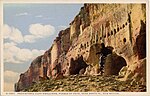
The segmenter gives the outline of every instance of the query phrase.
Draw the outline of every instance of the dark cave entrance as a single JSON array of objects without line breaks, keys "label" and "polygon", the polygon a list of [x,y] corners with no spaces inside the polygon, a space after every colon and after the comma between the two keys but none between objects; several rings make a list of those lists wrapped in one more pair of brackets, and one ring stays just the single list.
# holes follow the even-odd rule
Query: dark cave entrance
[{"label": "dark cave entrance", "polygon": [[104,75],[119,75],[119,73],[123,66],[127,66],[126,60],[122,57],[118,55],[115,53],[111,54],[109,54],[106,58],[106,60],[104,66]]},{"label": "dark cave entrance", "polygon": [[[82,71],[85,70],[88,65],[86,63],[83,59],[83,58],[82,54],[80,57],[75,60],[72,58],[71,57],[70,63],[70,67],[69,69],[70,75],[80,74],[79,73],[81,69]],[[83,71],[83,73],[84,73],[84,72]]]}]

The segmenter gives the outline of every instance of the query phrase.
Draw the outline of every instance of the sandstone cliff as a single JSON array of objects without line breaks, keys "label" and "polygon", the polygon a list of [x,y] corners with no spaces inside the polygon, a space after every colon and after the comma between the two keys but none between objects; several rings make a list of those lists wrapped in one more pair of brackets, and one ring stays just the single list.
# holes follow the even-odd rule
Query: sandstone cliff
[{"label": "sandstone cliff", "polygon": [[50,49],[46,51],[43,55],[38,57],[32,62],[30,67],[26,72],[21,74],[19,81],[15,85],[15,90],[20,91],[30,86],[32,83],[37,82],[41,79],[52,78],[63,78],[63,76],[73,75],[77,74],[94,75],[99,73],[99,56],[95,54],[100,51],[101,47],[100,44],[103,42],[108,47],[112,49],[113,53],[106,58],[105,67],[105,75],[121,75],[123,79],[121,80],[126,80],[130,79],[141,82],[141,83],[145,84],[146,80],[146,4],[84,4],[79,13],[70,24],[70,27],[66,29],[59,32],[58,36],[54,41]]}]

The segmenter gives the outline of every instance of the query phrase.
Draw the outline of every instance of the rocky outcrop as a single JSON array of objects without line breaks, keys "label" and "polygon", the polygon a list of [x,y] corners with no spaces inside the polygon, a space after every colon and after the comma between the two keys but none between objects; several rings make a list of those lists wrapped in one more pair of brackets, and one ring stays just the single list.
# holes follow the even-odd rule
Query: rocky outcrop
[{"label": "rocky outcrop", "polygon": [[[104,43],[106,47],[110,47],[116,55],[113,54],[107,57],[108,59],[106,62],[105,71],[105,75],[118,75],[120,71],[123,66],[127,65],[126,69],[128,69],[124,73],[124,80],[130,79],[126,77],[135,78],[138,77],[143,78],[140,82],[146,82],[145,69],[147,63],[142,60],[146,60],[146,5],[144,4],[84,4],[79,13],[70,24],[70,27],[66,29],[59,32],[58,37],[54,41],[50,49],[41,56],[34,60],[28,70],[24,73],[20,75],[20,79],[15,85],[16,91],[20,91],[25,88],[29,87],[32,83],[39,81],[39,76],[45,78],[63,78],[63,76],[69,76],[73,74],[77,74],[94,75],[99,73],[99,55],[96,55],[97,52],[100,52],[101,46],[99,44]],[[130,73],[134,74],[130,77]],[[128,71],[132,69],[132,72]]]},{"label": "rocky outcrop", "polygon": [[20,91],[24,89],[24,88],[29,86],[34,82],[39,81],[39,76],[43,76],[44,73],[42,71],[42,67],[41,69],[42,65],[41,64],[42,56],[37,57],[34,61],[33,59],[33,62],[31,64],[31,65],[28,70],[24,73],[20,74],[20,78],[18,82],[18,83],[15,84],[15,89],[16,91]]},{"label": "rocky outcrop", "polygon": [[133,81],[133,83],[138,82],[141,84],[146,85],[146,59],[144,59],[146,58],[142,59],[137,62],[136,62],[127,68],[126,67],[122,69],[125,69],[120,71],[123,73],[124,71],[124,73],[125,74],[121,75],[125,77],[120,79],[122,81],[131,80],[131,84]]}]

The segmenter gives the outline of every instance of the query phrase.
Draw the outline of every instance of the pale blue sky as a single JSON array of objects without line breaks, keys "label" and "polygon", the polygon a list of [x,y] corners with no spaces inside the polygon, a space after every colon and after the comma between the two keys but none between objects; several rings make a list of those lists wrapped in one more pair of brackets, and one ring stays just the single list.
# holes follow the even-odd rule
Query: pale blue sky
[{"label": "pale blue sky", "polygon": [[[28,29],[30,24],[38,23],[45,24],[49,24],[53,25],[56,29],[56,32],[58,32],[60,26],[69,26],[69,24],[73,19],[75,16],[79,11],[81,6],[84,6],[80,4],[12,4],[5,4],[4,7],[4,24],[9,24],[7,25],[13,26],[19,29],[22,33],[24,35],[28,34]],[[42,43],[44,41],[40,41],[38,42],[42,44],[42,46],[38,46],[37,44],[31,44],[36,48],[41,48],[46,47],[44,49],[50,48],[49,47],[50,45]],[[21,16],[17,16],[15,15],[20,13],[27,13],[30,15]],[[51,40],[46,40],[46,41],[51,43],[53,41]],[[26,46],[24,45],[23,47],[30,48],[32,47]],[[35,16],[40,16],[40,15],[44,17],[37,17]],[[53,40],[54,38],[56,36],[52,36]],[[23,46],[19,46],[21,47]]]},{"label": "pale blue sky", "polygon": [[[60,30],[65,28],[69,26],[69,24],[79,12],[80,8],[84,5],[82,4],[11,4],[7,3],[9,4],[4,4],[4,26],[5,24],[4,32],[9,34],[6,38],[4,35],[4,45],[8,45],[6,46],[8,47],[4,46],[4,71],[4,74],[6,86],[5,90],[11,82],[12,83],[17,82],[17,80],[11,81],[11,77],[9,73],[14,75],[17,76],[21,73],[26,71],[30,65],[33,59],[30,58],[16,57],[22,54],[28,57],[32,55],[37,51],[40,55],[44,50],[48,50],[51,46],[52,43],[54,39],[57,35]],[[42,28],[48,28],[43,26],[48,25],[49,31],[53,29],[49,26],[51,26],[55,29],[54,34],[47,36],[39,37],[35,37],[39,39],[35,39],[36,41],[32,43],[27,42],[26,43],[24,39],[26,35],[39,36],[36,34],[30,34],[35,31],[32,29],[31,33],[30,31],[29,33],[30,25],[35,25],[33,24],[38,24],[38,26],[42,26]],[[20,36],[23,38],[16,38],[15,36]],[[18,39],[22,40],[22,42],[17,41]],[[14,52],[15,52],[13,49],[17,50],[15,54]],[[37,54],[37,56],[34,54],[35,57],[39,56]],[[32,53],[29,56],[28,53]],[[22,60],[20,61],[16,62],[18,61],[16,60]],[[13,38],[10,36],[14,36],[14,37]],[[15,55],[16,53],[18,55],[16,56]],[[17,35],[20,34],[21,32],[21,35]],[[41,29],[44,30],[46,29]],[[24,50],[21,49],[26,49]],[[9,60],[6,59],[11,59]],[[20,54],[19,54],[19,50]]]},{"label": "pale blue sky", "polygon": [[[47,38],[41,39],[34,43],[24,43],[18,44],[18,47],[23,48],[33,49],[46,50],[50,48],[51,44],[52,43],[54,39],[57,35],[60,29],[60,26],[69,26],[69,24],[78,13],[80,9],[81,6],[84,6],[81,4],[5,4],[4,7],[4,24],[8,24],[9,26],[13,26],[17,28],[21,31],[23,35],[29,34],[28,29],[30,24],[39,23],[44,24],[48,24],[53,25],[56,29],[56,33],[53,35]],[[15,15],[20,13],[27,13],[30,15],[18,16]],[[35,16],[40,16],[40,15],[44,17],[37,17]],[[5,40],[6,42],[9,40]],[[16,68],[15,69],[17,72]],[[6,63],[5,65],[7,65]]]}]

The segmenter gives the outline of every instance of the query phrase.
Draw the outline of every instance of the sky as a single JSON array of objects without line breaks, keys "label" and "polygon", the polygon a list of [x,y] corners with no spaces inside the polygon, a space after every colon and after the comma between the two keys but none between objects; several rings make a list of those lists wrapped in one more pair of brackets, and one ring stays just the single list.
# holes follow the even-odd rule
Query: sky
[{"label": "sky", "polygon": [[4,55],[3,54],[4,64],[4,91],[14,91],[14,83],[18,82],[19,76],[20,74],[25,72],[29,67],[31,63],[37,56],[41,55],[52,46],[53,41],[58,34],[59,31],[64,29],[68,27],[70,22],[71,22],[78,13],[83,4],[10,4],[8,3],[3,5],[3,21],[4,19],[3,27],[3,31],[4,47],[3,51]]}]

